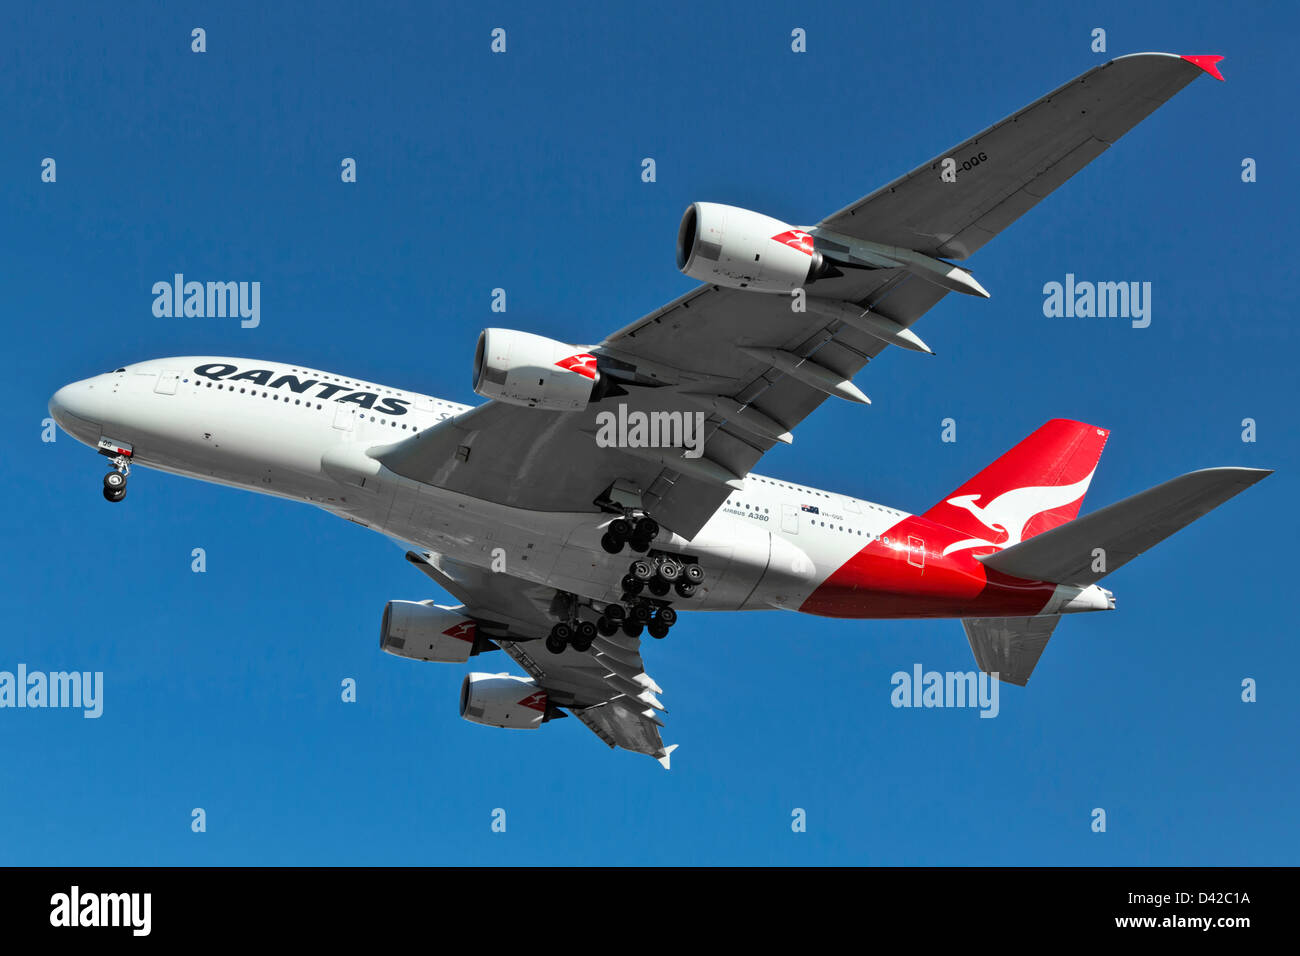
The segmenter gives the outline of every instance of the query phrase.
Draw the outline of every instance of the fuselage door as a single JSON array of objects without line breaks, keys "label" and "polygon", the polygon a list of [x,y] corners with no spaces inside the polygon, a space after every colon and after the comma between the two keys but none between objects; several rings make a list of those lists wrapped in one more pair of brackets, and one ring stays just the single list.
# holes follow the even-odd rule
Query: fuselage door
[{"label": "fuselage door", "polygon": [[799,529],[799,511],[792,505],[786,504],[782,506],[782,520],[781,525],[783,533],[792,534],[797,534]]},{"label": "fuselage door", "polygon": [[912,535],[908,535],[908,555],[907,560],[910,565],[923,569],[925,562],[925,545],[923,539]]},{"label": "fuselage door", "polygon": [[175,371],[165,370],[160,373],[156,383],[154,391],[159,394],[170,395],[174,395],[177,390],[179,379],[179,372]]},{"label": "fuselage door", "polygon": [[334,428],[345,431],[352,430],[356,414],[356,404],[349,402],[336,402],[336,408],[333,423]]}]

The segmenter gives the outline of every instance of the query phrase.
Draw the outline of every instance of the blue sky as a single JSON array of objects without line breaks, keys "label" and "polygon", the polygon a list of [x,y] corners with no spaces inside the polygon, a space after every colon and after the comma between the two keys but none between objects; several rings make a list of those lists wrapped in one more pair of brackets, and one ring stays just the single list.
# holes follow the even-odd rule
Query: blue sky
[{"label": "blue sky", "polygon": [[[695,864],[1296,864],[1297,649],[1289,595],[1295,560],[1297,296],[1293,5],[1073,4],[1060,10],[941,2],[876,14],[866,4],[592,5],[178,4],[83,5],[7,4],[0,18],[0,95],[4,100],[0,248],[10,400],[0,406],[7,630],[0,667],[105,672],[104,714],[0,709],[0,862],[24,864]],[[732,202],[801,224],[818,220],[1112,55],[1149,50],[1224,54],[1225,85],[1201,78],[968,262],[993,299],[949,296],[917,326],[938,357],[888,351],[858,379],[875,404],[826,403],[760,471],[919,511],[1050,417],[1075,417],[1113,429],[1085,511],[1198,467],[1238,463],[1279,472],[1107,580],[1121,610],[1063,621],[1027,689],[1004,688],[997,720],[966,710],[895,710],[889,703],[893,671],[973,667],[959,622],[842,622],[777,613],[690,615],[646,656],[664,693],[675,768],[605,747],[574,719],[530,733],[489,730],[455,716],[462,666],[413,664],[379,653],[376,632],[387,599],[440,597],[387,540],[307,507],[139,470],[121,507],[100,498],[101,460],[67,436],[40,442],[46,401],[59,385],[131,362],[171,354],[225,353],[290,361],[468,402],[473,341],[482,326],[498,324],[590,343],[692,287],[672,262],[677,219],[691,200]],[[174,274],[262,282],[262,323],[153,317],[151,284]],[[1042,285],[1065,276],[1153,283],[1153,323],[1043,317]],[[508,290],[508,315],[489,312],[494,287]],[[507,29],[507,54],[488,52],[493,27]],[[357,159],[358,183],[340,183],[341,158]],[[207,29],[207,53],[190,53],[191,28]],[[342,678],[357,679],[358,703],[339,701]],[[1258,703],[1239,701],[1244,677],[1259,681]],[[1090,51],[1092,28],[1107,29],[1107,55]],[[193,547],[207,549],[208,573],[190,572]],[[1240,182],[1242,158],[1258,161],[1258,183]],[[790,52],[792,28],[807,30],[808,53]],[[1107,809],[1107,833],[1090,832],[1092,808]],[[57,160],[57,183],[40,182],[42,158]],[[192,808],[207,811],[207,833],[190,832]],[[945,417],[957,419],[958,442],[939,441]],[[1258,442],[1242,443],[1242,418],[1257,420]],[[657,182],[640,181],[642,158],[656,159]],[[807,810],[807,833],[791,832],[792,809]],[[493,809],[507,810],[507,832],[490,831]]]}]

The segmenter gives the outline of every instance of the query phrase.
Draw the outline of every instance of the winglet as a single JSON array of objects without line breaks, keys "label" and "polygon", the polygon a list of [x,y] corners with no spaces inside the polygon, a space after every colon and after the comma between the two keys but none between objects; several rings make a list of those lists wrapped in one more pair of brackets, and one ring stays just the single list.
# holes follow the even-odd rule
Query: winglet
[{"label": "winglet", "polygon": [[661,755],[656,758],[658,760],[665,770],[670,769],[670,759],[672,752],[676,750],[678,746],[677,743],[666,747]]},{"label": "winglet", "polygon": [[1197,66],[1216,79],[1224,82],[1224,78],[1216,64],[1224,58],[1222,55],[1183,55],[1181,58]]}]

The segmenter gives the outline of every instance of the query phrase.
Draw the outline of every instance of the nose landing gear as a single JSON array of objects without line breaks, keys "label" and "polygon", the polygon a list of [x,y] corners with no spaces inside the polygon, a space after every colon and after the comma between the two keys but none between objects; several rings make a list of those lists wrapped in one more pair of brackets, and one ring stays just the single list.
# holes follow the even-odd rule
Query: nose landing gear
[{"label": "nose landing gear", "polygon": [[125,497],[127,488],[127,480],[130,470],[130,460],[128,456],[118,455],[112,459],[112,469],[105,475],[103,481],[103,495],[106,500],[115,503],[119,502]]}]

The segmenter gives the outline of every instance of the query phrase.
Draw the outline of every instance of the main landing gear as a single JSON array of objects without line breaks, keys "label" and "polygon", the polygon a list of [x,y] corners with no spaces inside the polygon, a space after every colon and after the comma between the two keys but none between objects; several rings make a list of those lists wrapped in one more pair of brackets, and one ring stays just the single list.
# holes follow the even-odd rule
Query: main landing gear
[{"label": "main landing gear", "polygon": [[566,648],[571,647],[580,653],[588,651],[597,634],[597,626],[589,621],[577,621],[573,623],[562,622],[555,624],[545,642],[547,649],[554,654],[563,653]]},{"label": "main landing gear", "polygon": [[693,597],[704,578],[704,570],[699,564],[692,560],[661,552],[651,552],[645,558],[634,560],[621,582],[625,599],[637,597],[647,590],[653,598],[664,598],[671,592],[675,592],[678,598],[687,599]]},{"label": "main landing gear", "polygon": [[646,633],[657,640],[666,637],[678,619],[678,613],[666,599],[673,591],[678,599],[690,599],[705,577],[703,568],[693,559],[651,550],[645,556],[632,561],[621,582],[623,592],[620,602],[607,604],[594,623],[578,619],[576,599],[568,604],[569,619],[554,625],[545,642],[547,649],[556,654],[563,653],[568,647],[580,652],[589,650],[596,636],[611,637],[619,633],[636,640]]},{"label": "main landing gear", "polygon": [[127,488],[127,480],[130,470],[130,457],[123,455],[119,455],[112,458],[112,469],[103,478],[103,495],[106,500],[115,503],[119,502],[125,497]]},{"label": "main landing gear", "polygon": [[650,552],[645,557],[634,560],[622,579],[623,601],[628,607],[627,617],[618,623],[628,637],[639,637],[643,628],[654,638],[663,639],[677,620],[677,613],[665,599],[672,591],[680,599],[689,599],[695,595],[697,587],[704,579],[704,569],[692,560],[661,552]]},{"label": "main landing gear", "polygon": [[647,516],[639,517],[620,517],[611,521],[601,539],[601,546],[610,554],[619,554],[625,545],[638,553],[647,553],[651,544],[659,535],[660,527],[655,520]]}]

